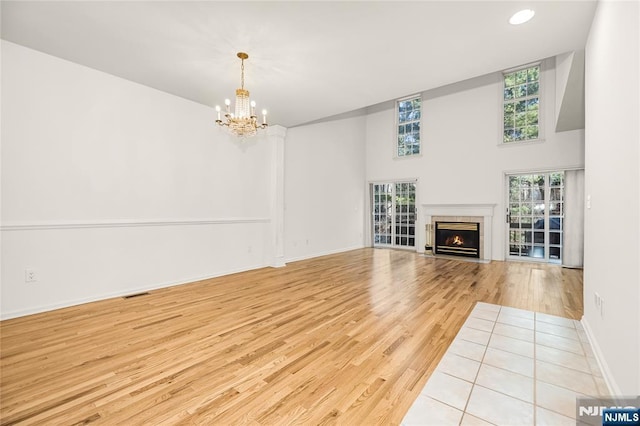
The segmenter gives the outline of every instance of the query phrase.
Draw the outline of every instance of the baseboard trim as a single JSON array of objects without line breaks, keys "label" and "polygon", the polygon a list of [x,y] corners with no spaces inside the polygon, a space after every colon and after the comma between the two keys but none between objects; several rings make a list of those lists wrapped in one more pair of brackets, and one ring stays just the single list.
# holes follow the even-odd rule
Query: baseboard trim
[{"label": "baseboard trim", "polygon": [[170,281],[143,286],[131,288],[124,290],[106,293],[59,303],[50,304],[31,308],[7,312],[0,312],[0,320],[2,321],[11,319],[70,307],[93,302],[139,293],[161,289],[174,286],[187,284],[208,279],[217,278],[223,276],[262,268],[271,266],[267,264],[256,265],[222,271],[210,275],[202,276],[196,276],[177,281]]},{"label": "baseboard trim", "polygon": [[306,255],[305,255],[286,258],[285,261],[287,263],[299,261],[329,255],[341,253],[354,250],[365,248],[365,245],[359,245],[355,246],[320,252]]},{"label": "baseboard trim", "polygon": [[619,387],[616,382],[606,361],[599,345],[595,338],[586,318],[584,315],[580,321],[585,331],[588,340],[594,353],[595,357],[611,396],[622,395]]}]

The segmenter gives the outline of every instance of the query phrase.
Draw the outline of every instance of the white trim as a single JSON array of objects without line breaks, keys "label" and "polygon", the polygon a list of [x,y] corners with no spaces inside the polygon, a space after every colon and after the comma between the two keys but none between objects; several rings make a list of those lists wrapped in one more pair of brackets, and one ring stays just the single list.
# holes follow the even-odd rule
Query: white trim
[{"label": "white trim", "polygon": [[585,316],[583,316],[580,322],[581,322],[590,345],[592,349],[599,367],[609,391],[609,395],[622,395],[620,388],[616,382],[606,361],[598,343],[594,336]]},{"label": "white trim", "polygon": [[421,204],[425,214],[432,216],[493,216],[494,209],[497,204],[493,203],[489,204]]},{"label": "white trim", "polygon": [[533,139],[520,141],[504,142],[500,142],[497,147],[510,147],[517,146],[530,145],[541,144],[546,142],[546,139],[542,138],[536,138],[538,139]]},{"label": "white trim", "polygon": [[249,217],[247,218],[221,218],[199,219],[181,219],[131,220],[91,221],[50,221],[28,222],[13,222],[5,223],[0,226],[0,231],[18,231],[41,230],[76,229],[86,229],[128,227],[169,226],[208,225],[233,224],[256,223],[270,223],[271,219],[258,217],[253,218]]},{"label": "white trim", "polygon": [[397,102],[409,100],[422,96],[422,92],[419,92],[412,95],[407,96],[400,98],[398,98],[394,101],[396,101],[396,105],[397,107]]},{"label": "white trim", "polygon": [[151,291],[179,285],[184,285],[204,280],[262,268],[270,266],[265,264],[257,264],[255,265],[221,271],[211,275],[189,277],[179,281],[169,281],[133,288],[123,289],[119,291],[104,293],[83,298],[30,308],[7,312],[0,312],[0,320],[5,320],[69,307],[109,299],[115,298],[147,291]]},{"label": "white trim", "polygon": [[396,179],[398,178],[394,178],[392,179],[379,179],[369,180],[368,183],[369,185],[374,184],[401,183],[409,183],[414,182],[416,183],[420,180],[417,178],[410,178],[402,179],[404,178]]},{"label": "white trim", "polygon": [[337,254],[354,250],[365,248],[364,244],[343,248],[331,250],[321,252],[288,258],[285,259],[287,263],[300,261],[328,255]]},{"label": "white trim", "polygon": [[503,173],[504,176],[515,175],[538,174],[543,173],[562,172],[572,170],[584,170],[585,166],[583,165],[574,165],[570,166],[559,166],[540,168],[528,169],[524,169],[504,170]]},{"label": "white trim", "polygon": [[270,192],[270,230],[272,246],[271,260],[270,265],[273,267],[283,267],[286,263],[284,257],[284,171],[284,160],[286,128],[279,126],[274,126],[268,133],[268,139],[271,146]]},{"label": "white trim", "polygon": [[541,64],[545,61],[543,60],[539,60],[530,63],[514,67],[509,69],[503,70],[502,71],[502,75],[510,74],[514,72],[529,68],[536,66],[541,66]]}]

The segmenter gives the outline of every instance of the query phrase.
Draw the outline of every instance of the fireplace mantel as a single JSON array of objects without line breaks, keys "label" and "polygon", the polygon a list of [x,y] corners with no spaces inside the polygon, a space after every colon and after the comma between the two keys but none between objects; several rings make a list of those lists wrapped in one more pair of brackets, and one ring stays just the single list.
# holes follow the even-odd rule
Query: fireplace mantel
[{"label": "fireplace mantel", "polygon": [[496,204],[422,204],[424,214],[431,216],[475,216],[492,217]]},{"label": "fireplace mantel", "polygon": [[498,204],[421,204],[421,215],[426,225],[432,224],[432,218],[444,216],[457,217],[483,217],[483,229],[482,260],[489,261],[492,259],[492,226],[495,206]]}]

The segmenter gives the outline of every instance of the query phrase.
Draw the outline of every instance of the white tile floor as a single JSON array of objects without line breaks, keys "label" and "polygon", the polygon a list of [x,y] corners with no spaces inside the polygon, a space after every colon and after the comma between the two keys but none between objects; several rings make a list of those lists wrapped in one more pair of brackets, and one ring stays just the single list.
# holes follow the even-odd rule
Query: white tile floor
[{"label": "white tile floor", "polygon": [[436,369],[403,420],[402,425],[555,425],[575,425],[576,397],[608,395],[608,390],[580,322],[556,316],[479,302],[476,306],[450,346]]}]

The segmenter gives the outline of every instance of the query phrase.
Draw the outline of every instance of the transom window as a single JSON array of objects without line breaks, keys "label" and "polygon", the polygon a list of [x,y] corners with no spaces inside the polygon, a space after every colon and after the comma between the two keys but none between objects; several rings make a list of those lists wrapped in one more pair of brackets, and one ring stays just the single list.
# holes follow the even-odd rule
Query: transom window
[{"label": "transom window", "polygon": [[522,141],[535,140],[539,138],[539,133],[540,71],[540,63],[536,65],[514,71],[504,72],[503,109],[503,143]]},{"label": "transom window", "polygon": [[420,131],[421,109],[421,96],[417,96],[397,101],[397,157],[403,157],[420,154]]}]

